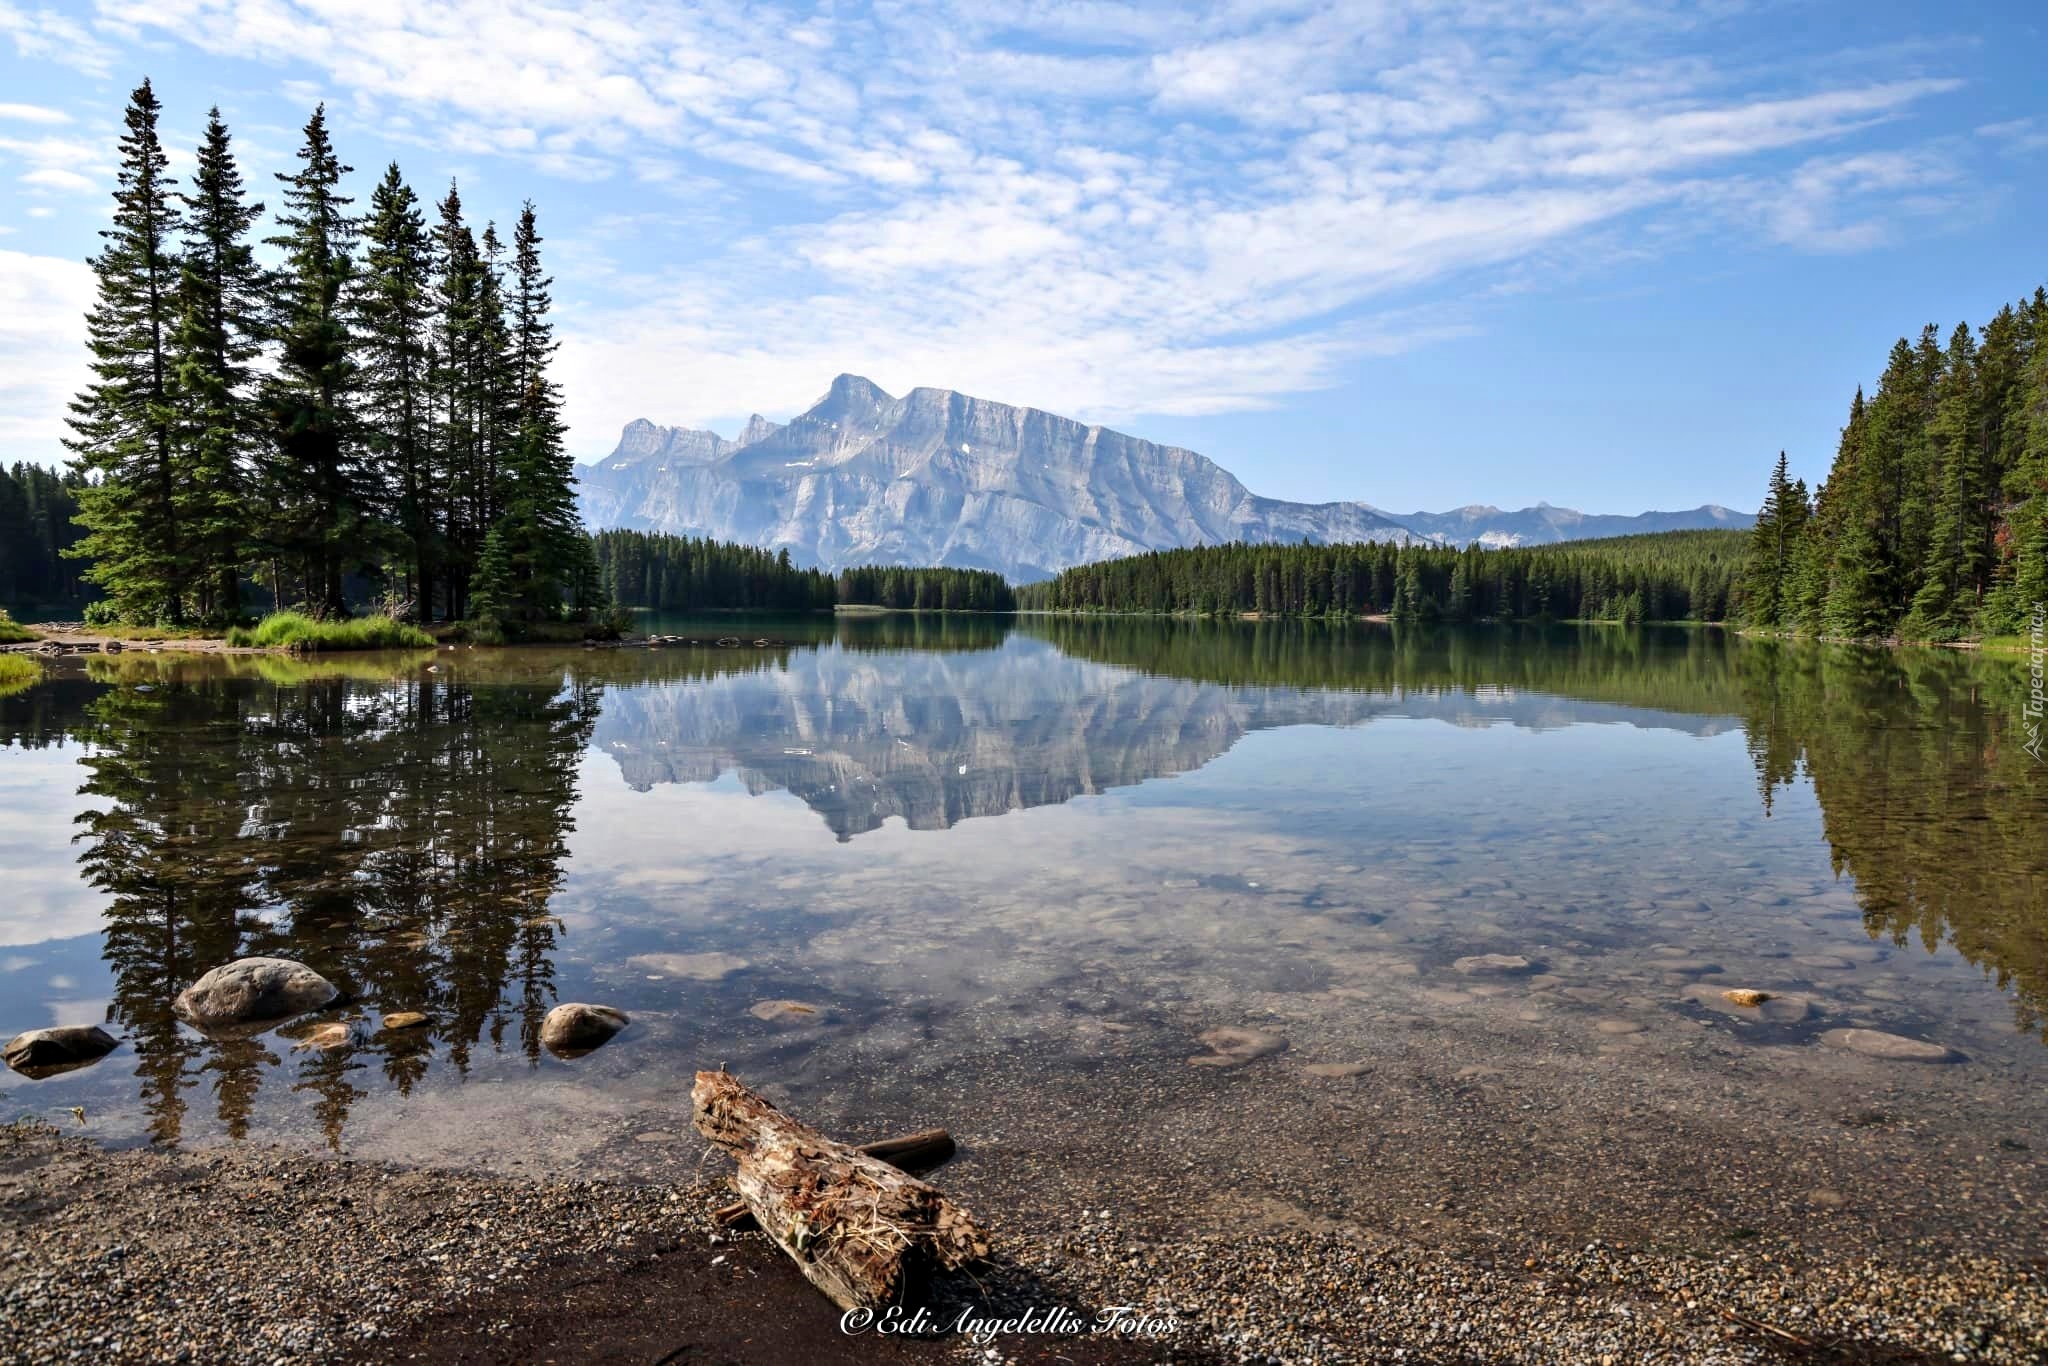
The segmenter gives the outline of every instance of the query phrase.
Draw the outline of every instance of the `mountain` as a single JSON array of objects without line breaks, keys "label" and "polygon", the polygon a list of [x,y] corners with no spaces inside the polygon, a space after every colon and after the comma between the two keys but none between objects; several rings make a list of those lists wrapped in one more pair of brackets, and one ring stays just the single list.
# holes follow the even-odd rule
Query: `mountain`
[{"label": "mountain", "polygon": [[1457,545],[1477,543],[1491,547],[1527,546],[1576,540],[1680,530],[1721,529],[1747,530],[1755,518],[1712,503],[1685,511],[1651,511],[1632,516],[1592,514],[1539,502],[1536,506],[1512,512],[1477,504],[1442,513],[1419,512],[1407,514],[1383,512],[1384,516],[1430,540]]},{"label": "mountain", "polygon": [[[632,422],[609,457],[580,471],[580,503],[585,525],[671,532],[788,549],[796,560],[834,570],[863,563],[929,564],[997,570],[1016,583],[1043,578],[1072,565],[1173,547],[1227,542],[1470,541],[1492,531],[1534,542],[1653,529],[1644,519],[1670,517],[1672,526],[1725,525],[1688,512],[1604,519],[1547,507],[1511,514],[1476,508],[1440,515],[1416,514],[1429,530],[1359,502],[1302,503],[1259,497],[1205,456],[1040,411],[925,387],[895,398],[863,377],[841,375],[811,408],[780,427],[756,414],[734,441],[703,431]],[[1467,534],[1454,521],[1470,513],[1484,529]],[[1497,528],[1478,513],[1505,519]]]}]

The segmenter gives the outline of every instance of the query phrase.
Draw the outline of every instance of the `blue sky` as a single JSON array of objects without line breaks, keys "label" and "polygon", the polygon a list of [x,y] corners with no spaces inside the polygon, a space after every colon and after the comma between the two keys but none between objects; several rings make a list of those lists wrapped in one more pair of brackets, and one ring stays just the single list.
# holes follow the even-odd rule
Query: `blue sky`
[{"label": "blue sky", "polygon": [[505,220],[534,198],[557,277],[573,447],[602,456],[631,417],[733,430],[752,410],[785,418],[850,369],[896,392],[924,383],[1047,408],[1201,450],[1275,497],[1363,499],[1394,510],[1548,501],[1615,513],[1716,502],[1751,508],[1778,448],[1811,480],[1824,474],[1852,387],[1871,378],[1896,334],[1988,314],[2048,278],[2048,53],[2040,5],[1499,0],[1173,5],[1094,0],[890,0],[874,5],[423,0],[0,0],[0,459],[58,459],[64,399],[83,375],[80,323],[122,102],[145,73],[169,107],[165,132],[184,168],[209,104],[221,105],[253,181],[287,166],[306,112],[322,99],[361,189],[394,157],[425,196],[457,178],[473,214]]}]

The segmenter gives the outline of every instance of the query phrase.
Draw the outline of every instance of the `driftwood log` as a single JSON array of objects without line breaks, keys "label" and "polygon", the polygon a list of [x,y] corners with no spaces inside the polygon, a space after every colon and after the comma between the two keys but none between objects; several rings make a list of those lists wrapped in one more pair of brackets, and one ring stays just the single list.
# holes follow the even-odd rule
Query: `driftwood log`
[{"label": "driftwood log", "polygon": [[[859,1145],[857,1151],[880,1160],[914,1176],[921,1176],[943,1165],[955,1155],[958,1148],[947,1130],[939,1128]],[[721,1227],[736,1231],[757,1227],[750,1210],[743,1200],[717,1209],[711,1217]]]},{"label": "driftwood log", "polygon": [[796,1263],[803,1275],[842,1308],[873,1307],[900,1301],[914,1293],[932,1269],[956,1270],[988,1255],[988,1238],[969,1214],[929,1185],[879,1157],[836,1142],[786,1114],[724,1072],[697,1072],[692,1094],[695,1128],[738,1160],[735,1186],[760,1228]]}]

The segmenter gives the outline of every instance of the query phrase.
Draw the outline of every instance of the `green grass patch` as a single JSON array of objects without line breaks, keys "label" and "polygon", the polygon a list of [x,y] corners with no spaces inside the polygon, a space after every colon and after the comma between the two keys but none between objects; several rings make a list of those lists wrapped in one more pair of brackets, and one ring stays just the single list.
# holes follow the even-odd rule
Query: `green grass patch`
[{"label": "green grass patch", "polygon": [[19,654],[0,654],[0,697],[24,690],[39,680],[42,672],[40,665],[34,660]]},{"label": "green grass patch", "polygon": [[0,609],[0,645],[30,642],[38,638],[36,634],[19,625],[4,609]]},{"label": "green grass patch", "polygon": [[290,611],[271,614],[252,628],[232,628],[227,635],[228,645],[241,648],[279,648],[310,652],[328,652],[431,648],[434,639],[417,627],[381,615],[324,621]]}]

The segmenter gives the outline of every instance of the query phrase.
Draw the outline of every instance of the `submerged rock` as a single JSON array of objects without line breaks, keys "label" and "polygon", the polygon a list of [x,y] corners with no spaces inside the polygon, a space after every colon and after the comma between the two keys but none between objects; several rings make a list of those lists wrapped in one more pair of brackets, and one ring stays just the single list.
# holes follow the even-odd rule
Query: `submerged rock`
[{"label": "submerged rock", "polygon": [[1478,976],[1495,975],[1523,975],[1532,972],[1535,965],[1525,956],[1489,953],[1458,958],[1453,964],[1454,969],[1461,974]]},{"label": "submerged rock", "polygon": [[1756,1005],[1746,1005],[1735,1000],[1730,992],[1710,985],[1695,984],[1684,990],[1683,999],[1724,1015],[1746,1021],[1760,1021],[1771,1024],[1795,1024],[1808,1018],[1814,1011],[1811,1003],[1805,996],[1756,993],[1762,998]]},{"label": "submerged rock", "polygon": [[1722,994],[1725,999],[1736,1006],[1753,1008],[1760,1006],[1774,998],[1772,993],[1754,989],[1737,988],[1725,990]]},{"label": "submerged rock", "polygon": [[721,952],[691,954],[659,953],[636,955],[628,960],[630,964],[648,972],[700,981],[715,981],[749,966],[747,959]]},{"label": "submerged rock", "polygon": [[333,1004],[340,994],[333,984],[305,964],[280,958],[254,957],[242,959],[213,969],[177,996],[173,1007],[178,1016],[206,1033],[246,1031],[259,1032],[282,1020]]},{"label": "submerged rock", "polygon": [[628,1016],[613,1007],[580,1003],[564,1003],[553,1008],[543,1020],[540,1033],[541,1042],[557,1056],[572,1058],[587,1054],[611,1039],[629,1023]]},{"label": "submerged rock", "polygon": [[1360,1063],[1320,1063],[1306,1065],[1304,1070],[1307,1075],[1318,1078],[1340,1080],[1354,1078],[1369,1071],[1367,1065]]},{"label": "submerged rock", "polygon": [[1280,1035],[1239,1027],[1223,1027],[1205,1031],[1198,1039],[1212,1050],[1211,1054],[1191,1056],[1188,1061],[1191,1065],[1229,1068],[1281,1052],[1288,1047],[1288,1040]]},{"label": "submerged rock", "polygon": [[430,1023],[430,1017],[421,1012],[411,1011],[401,1011],[384,1015],[381,1022],[383,1030],[396,1032],[420,1028]]},{"label": "submerged rock", "polygon": [[756,1001],[749,1009],[749,1014],[762,1021],[780,1024],[814,1024],[823,1022],[824,1013],[820,1007],[801,1001],[786,999]]},{"label": "submerged rock", "polygon": [[9,1040],[0,1052],[9,1068],[36,1080],[92,1064],[118,1047],[118,1041],[99,1026],[61,1026],[27,1031]]},{"label": "submerged rock", "polygon": [[1867,1056],[1886,1060],[1928,1063],[1947,1063],[1963,1061],[1963,1055],[1942,1045],[1876,1030],[1860,1028],[1846,1028],[1827,1031],[1820,1036],[1822,1044]]},{"label": "submerged rock", "polygon": [[299,1035],[292,1044],[292,1051],[310,1050],[325,1053],[338,1052],[355,1046],[363,1041],[356,1020],[323,1023]]}]

